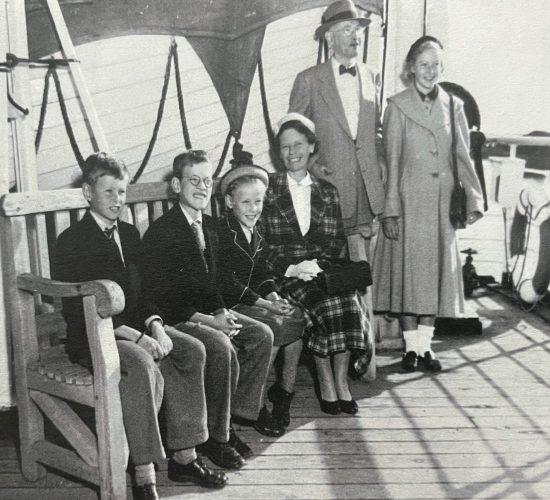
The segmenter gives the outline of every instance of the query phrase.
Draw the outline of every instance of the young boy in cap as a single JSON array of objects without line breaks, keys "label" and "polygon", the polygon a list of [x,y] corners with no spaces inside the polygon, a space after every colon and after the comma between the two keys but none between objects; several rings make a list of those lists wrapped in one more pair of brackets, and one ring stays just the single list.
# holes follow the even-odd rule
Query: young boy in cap
[{"label": "young boy in cap", "polygon": [[[157,499],[154,463],[165,458],[157,417],[161,404],[165,407],[167,443],[173,454],[168,464],[168,477],[174,481],[193,482],[208,488],[221,488],[228,480],[224,473],[211,470],[200,462],[195,453],[195,446],[205,442],[209,434],[207,422],[203,373],[206,362],[204,349],[201,344],[191,337],[164,326],[162,319],[154,305],[139,300],[139,266],[141,258],[141,244],[138,231],[134,226],[119,220],[125,201],[129,176],[125,165],[118,159],[105,153],[96,153],[87,158],[83,171],[83,193],[91,208],[79,222],[63,232],[57,241],[53,274],[55,279],[73,282],[107,279],[118,283],[125,294],[125,309],[113,319],[121,370],[120,392],[124,424],[135,473],[134,499]],[[63,315],[67,323],[67,352],[71,361],[93,370],[91,356],[87,340],[82,302],[80,298],[63,299]]]},{"label": "young boy in cap", "polygon": [[233,168],[227,172],[221,180],[220,190],[226,204],[226,213],[219,226],[220,249],[224,257],[224,265],[220,273],[220,279],[222,294],[227,305],[232,309],[269,325],[274,332],[274,344],[271,365],[281,347],[284,355],[281,377],[268,391],[268,398],[273,404],[273,417],[284,428],[288,427],[290,420],[290,405],[294,395],[294,387],[300,355],[302,351],[302,336],[305,324],[303,313],[280,296],[273,276],[267,268],[265,261],[266,243],[256,225],[261,215],[269,179],[268,174],[263,168],[253,165],[251,153],[236,150],[232,162]]}]

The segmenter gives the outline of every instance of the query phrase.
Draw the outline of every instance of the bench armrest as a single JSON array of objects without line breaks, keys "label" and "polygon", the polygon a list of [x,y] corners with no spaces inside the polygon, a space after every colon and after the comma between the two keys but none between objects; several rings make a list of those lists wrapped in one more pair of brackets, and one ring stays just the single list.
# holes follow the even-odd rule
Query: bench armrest
[{"label": "bench armrest", "polygon": [[29,292],[43,294],[48,296],[66,298],[67,297],[81,297],[94,295],[96,297],[97,311],[100,317],[105,318],[113,316],[122,312],[125,306],[125,301],[124,294],[120,286],[115,282],[108,280],[98,280],[76,283],[63,282],[40,277],[29,273],[24,273],[17,276],[17,284],[18,288]]}]

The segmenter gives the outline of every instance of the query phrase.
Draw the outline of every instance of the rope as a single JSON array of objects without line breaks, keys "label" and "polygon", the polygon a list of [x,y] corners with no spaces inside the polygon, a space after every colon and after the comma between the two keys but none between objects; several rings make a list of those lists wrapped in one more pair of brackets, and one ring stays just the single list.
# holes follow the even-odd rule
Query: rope
[{"label": "rope", "polygon": [[229,147],[230,142],[233,135],[235,136],[235,140],[238,140],[238,138],[240,134],[237,132],[234,133],[230,130],[226,138],[226,139],[222,153],[216,169],[213,176],[214,178],[218,177],[218,176],[221,171],[226,158]]},{"label": "rope", "polygon": [[163,114],[166,99],[171,69],[171,63],[173,55],[173,49],[171,45],[169,52],[167,63],[166,65],[163,85],[161,93],[161,98],[159,103],[159,107],[157,111],[157,116],[152,136],[145,155],[139,168],[131,181],[131,184],[135,184],[142,174],[150,158],[154,146],[156,142]]},{"label": "rope", "polygon": [[260,88],[263,113],[266,131],[270,148],[272,151],[274,148],[275,140],[273,131],[270,119],[267,98],[264,76],[262,59],[261,53],[258,62],[258,71]]},{"label": "rope", "polygon": [[47,109],[49,91],[50,79],[52,72],[52,67],[50,66],[47,71],[45,77],[41,108],[39,120],[38,127],[35,139],[35,154],[38,154],[41,142]]},{"label": "rope", "polygon": [[185,146],[187,150],[192,149],[192,146],[189,134],[185,113],[183,96],[182,92],[181,77],[179,67],[179,61],[177,48],[177,44],[175,40],[172,40],[171,50],[174,60],[174,66],[176,81],[177,95],[181,121]]},{"label": "rope", "polygon": [[58,97],[58,99],[65,127],[70,144],[76,159],[81,169],[83,168],[85,162],[80,151],[74,135],[72,127],[70,123],[60,83],[58,74],[54,65],[50,67],[54,81]]},{"label": "rope", "polygon": [[6,53],[6,62],[0,62],[0,68],[8,68],[9,71],[19,64],[25,64],[35,66],[39,65],[41,66],[46,65],[50,67],[55,66],[66,66],[73,62],[80,62],[76,59],[56,59],[52,58],[48,59],[36,59],[20,58],[15,55],[11,53]]},{"label": "rope", "polygon": [[9,92],[7,94],[8,102],[18,110],[25,115],[29,115],[29,109],[22,106],[16,102]]},{"label": "rope", "polygon": [[186,149],[190,150],[192,147],[186,117],[182,90],[181,79],[176,39],[172,39],[166,64],[164,81],[155,124],[152,136],[145,155],[139,168],[131,181],[131,184],[137,183],[150,159],[151,154],[157,140],[158,134],[162,120],[170,78],[172,60],[174,60],[174,67],[176,79],[176,84],[177,96],[184,141]]}]

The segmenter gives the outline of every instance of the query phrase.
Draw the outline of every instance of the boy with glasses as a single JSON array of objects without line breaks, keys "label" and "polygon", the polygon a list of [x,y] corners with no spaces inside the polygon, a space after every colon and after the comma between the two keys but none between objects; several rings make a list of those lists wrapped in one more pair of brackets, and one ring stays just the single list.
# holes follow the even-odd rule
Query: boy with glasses
[{"label": "boy with glasses", "polygon": [[[227,430],[225,436],[212,436],[199,450],[220,466],[219,449],[232,449],[245,458],[252,455],[252,450],[237,437],[230,425],[230,412],[235,423],[253,426],[258,432],[271,436],[280,436],[285,431],[273,421],[270,414],[262,410],[264,386],[268,371],[274,335],[269,327],[244,315],[226,309],[216,281],[217,270],[219,265],[218,242],[212,219],[203,213],[211,200],[213,167],[204,151],[189,150],[174,158],[171,186],[178,197],[178,203],[150,226],[144,237],[144,250],[145,258],[143,288],[146,298],[156,304],[166,321],[204,343],[207,356],[205,381],[209,423],[222,422]],[[228,369],[231,377],[226,375]]]}]

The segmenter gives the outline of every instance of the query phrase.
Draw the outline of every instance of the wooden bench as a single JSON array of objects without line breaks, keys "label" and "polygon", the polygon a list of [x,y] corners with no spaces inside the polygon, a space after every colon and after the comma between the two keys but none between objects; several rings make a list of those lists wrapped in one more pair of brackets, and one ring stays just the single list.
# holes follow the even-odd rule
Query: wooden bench
[{"label": "wooden bench", "polygon": [[[1,199],[2,237],[5,248],[5,278],[8,289],[11,340],[13,347],[15,378],[18,408],[22,471],[24,476],[34,482],[46,474],[46,465],[99,486],[101,499],[126,499],[126,468],[128,455],[122,418],[119,390],[120,370],[111,317],[124,309],[124,297],[121,288],[113,282],[105,280],[71,284],[50,280],[50,268],[57,236],[70,225],[81,219],[88,205],[79,188],[8,194]],[[68,360],[62,342],[66,327],[59,311],[61,297],[83,296],[88,339],[92,355],[94,374]],[[123,219],[136,225],[142,235],[152,222],[175,203],[168,182],[130,185]],[[71,403],[92,407],[95,415],[95,433],[79,416]],[[57,428],[67,442],[64,446],[48,440],[45,431],[45,416]]]},{"label": "wooden bench", "polygon": [[[28,480],[35,481],[46,475],[46,465],[99,486],[101,499],[126,499],[126,468],[128,455],[122,419],[119,391],[120,370],[111,317],[124,309],[124,297],[121,288],[113,282],[105,280],[82,283],[62,283],[50,279],[50,269],[57,235],[82,218],[88,206],[80,188],[7,194],[0,203],[3,227],[2,232],[5,249],[5,279],[9,291],[10,329],[13,350],[18,407],[22,473]],[[173,206],[175,199],[168,182],[129,185],[126,206],[122,219],[135,224],[142,236],[152,222]],[[92,355],[94,377],[86,369],[70,362],[65,353],[63,342],[66,326],[59,311],[61,297],[83,296],[89,345]],[[86,425],[68,402],[78,403],[93,408],[95,416],[95,433]],[[62,446],[46,439],[44,416],[63,434],[68,446]],[[364,249],[350,240],[350,253],[354,259],[365,258]],[[215,214],[222,200],[213,195],[210,212]],[[375,375],[375,363],[373,358],[366,377],[371,381]]]}]

